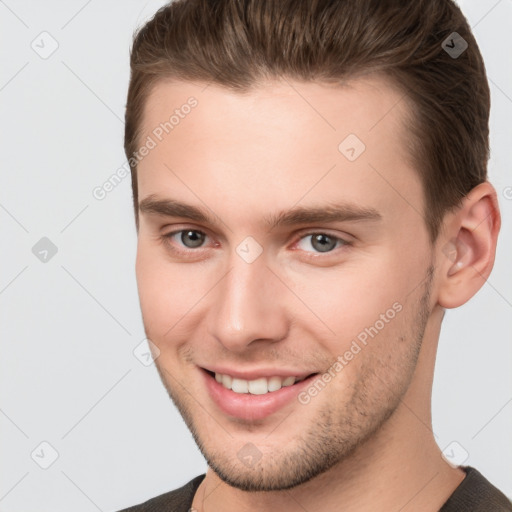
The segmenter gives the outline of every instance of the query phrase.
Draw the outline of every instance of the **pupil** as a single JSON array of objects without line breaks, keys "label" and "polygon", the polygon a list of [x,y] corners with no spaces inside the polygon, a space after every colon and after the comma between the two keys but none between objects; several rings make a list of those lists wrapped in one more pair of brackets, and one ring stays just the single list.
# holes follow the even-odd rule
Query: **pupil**
[{"label": "pupil", "polygon": [[324,234],[317,234],[312,237],[312,244],[314,248],[320,252],[327,252],[333,249],[336,244],[336,240],[329,236]]},{"label": "pupil", "polygon": [[203,242],[204,238],[203,234],[196,231],[191,230],[183,232],[181,236],[181,240],[185,246],[190,247],[199,247]]}]

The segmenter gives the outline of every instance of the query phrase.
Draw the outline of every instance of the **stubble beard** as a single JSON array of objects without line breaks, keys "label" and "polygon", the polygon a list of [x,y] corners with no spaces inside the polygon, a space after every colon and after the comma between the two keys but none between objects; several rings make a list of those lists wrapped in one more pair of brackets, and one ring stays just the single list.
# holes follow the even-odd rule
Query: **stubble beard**
[{"label": "stubble beard", "polygon": [[[379,432],[398,407],[412,380],[430,313],[429,304],[433,271],[432,264],[428,269],[423,294],[417,304],[416,310],[405,324],[410,332],[401,332],[392,343],[387,343],[388,347],[402,346],[400,350],[390,353],[388,359],[383,359],[381,354],[370,353],[353,386],[354,391],[349,401],[336,409],[332,403],[324,402],[313,424],[309,425],[305,432],[286,446],[276,447],[272,453],[264,455],[254,467],[245,466],[230,448],[207,446],[194,417],[193,410],[201,406],[173,379],[169,380],[156,360],[156,366],[163,384],[187,425],[199,449],[210,467],[225,483],[240,490],[253,492],[286,490],[305,483],[346,460],[360,447]],[[292,425],[296,424],[297,416],[290,414]],[[286,420],[279,428],[286,429]]]}]

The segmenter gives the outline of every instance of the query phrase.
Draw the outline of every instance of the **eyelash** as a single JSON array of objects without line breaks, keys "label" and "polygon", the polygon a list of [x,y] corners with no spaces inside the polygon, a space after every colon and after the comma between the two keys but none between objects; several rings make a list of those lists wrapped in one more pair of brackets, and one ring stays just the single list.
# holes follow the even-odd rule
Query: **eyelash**
[{"label": "eyelash", "polygon": [[[325,252],[307,251],[304,252],[311,258],[316,258],[331,255],[338,249],[345,247],[352,246],[353,242],[331,234],[328,232],[320,230],[311,230],[300,235],[296,242],[294,242],[294,246],[298,244],[301,241],[309,236],[316,235],[326,235],[341,245],[335,247],[331,250]],[[173,236],[181,234],[185,232],[190,231],[209,237],[205,232],[197,229],[187,228],[173,231],[162,236],[163,239],[167,246],[175,253],[181,255],[189,255],[194,252],[199,253],[203,251],[205,247],[199,247],[195,249],[191,248],[183,249],[179,249],[173,244],[171,242]]]}]

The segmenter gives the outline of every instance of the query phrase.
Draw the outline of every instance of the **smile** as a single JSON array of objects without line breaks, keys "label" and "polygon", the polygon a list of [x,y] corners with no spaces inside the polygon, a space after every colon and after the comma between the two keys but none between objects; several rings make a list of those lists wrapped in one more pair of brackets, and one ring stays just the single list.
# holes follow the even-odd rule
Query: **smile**
[{"label": "smile", "polygon": [[260,395],[280,390],[282,387],[291,386],[305,379],[307,377],[296,377],[292,376],[283,378],[284,377],[274,376],[268,378],[264,377],[252,380],[247,380],[233,377],[226,374],[215,373],[215,380],[223,385],[224,388],[229,389],[236,393],[245,394],[247,393],[256,395]]},{"label": "smile", "polygon": [[297,397],[300,392],[309,385],[311,381],[317,377],[318,373],[296,376],[272,376],[244,379],[228,374],[210,371],[202,368],[201,372],[207,393],[215,406],[224,414],[230,417],[248,421],[261,420],[273,414],[287,406],[298,404]]}]

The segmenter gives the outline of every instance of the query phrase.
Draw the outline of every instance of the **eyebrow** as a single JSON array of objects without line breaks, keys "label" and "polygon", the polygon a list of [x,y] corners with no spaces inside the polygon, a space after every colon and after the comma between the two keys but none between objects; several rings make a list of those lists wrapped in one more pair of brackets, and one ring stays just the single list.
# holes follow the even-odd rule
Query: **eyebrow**
[{"label": "eyebrow", "polygon": [[[291,226],[301,224],[359,221],[382,221],[382,216],[375,208],[361,206],[353,203],[336,203],[323,206],[297,207],[274,214],[263,216],[264,225],[271,229],[281,226]],[[141,213],[185,218],[202,223],[215,224],[218,217],[207,209],[187,204],[174,199],[157,199],[155,195],[151,195],[139,202],[139,209]]]}]

